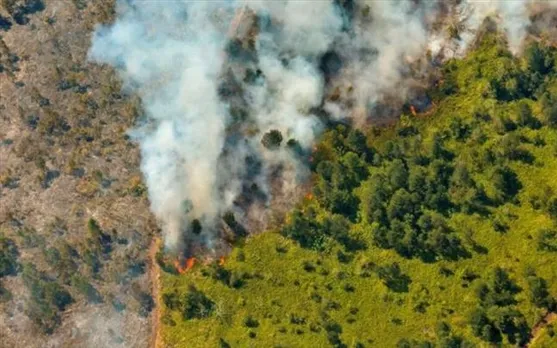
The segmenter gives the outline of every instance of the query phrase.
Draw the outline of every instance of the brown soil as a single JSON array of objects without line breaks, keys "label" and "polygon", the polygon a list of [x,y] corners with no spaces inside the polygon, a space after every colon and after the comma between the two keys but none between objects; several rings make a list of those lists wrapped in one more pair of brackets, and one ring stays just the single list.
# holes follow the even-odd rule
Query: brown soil
[{"label": "brown soil", "polygon": [[557,321],[557,313],[553,312],[550,312],[547,314],[532,328],[530,341],[524,346],[526,348],[531,347],[539,337],[543,331],[542,330],[548,325],[553,323]]},{"label": "brown soil", "polygon": [[156,260],[157,253],[160,249],[160,245],[161,241],[159,237],[155,237],[153,240],[149,249],[149,261],[150,259],[149,271],[152,287],[152,295],[155,305],[152,315],[152,323],[151,342],[150,346],[154,348],[158,348],[162,347],[162,343],[160,331],[161,306],[160,295],[160,268]]}]

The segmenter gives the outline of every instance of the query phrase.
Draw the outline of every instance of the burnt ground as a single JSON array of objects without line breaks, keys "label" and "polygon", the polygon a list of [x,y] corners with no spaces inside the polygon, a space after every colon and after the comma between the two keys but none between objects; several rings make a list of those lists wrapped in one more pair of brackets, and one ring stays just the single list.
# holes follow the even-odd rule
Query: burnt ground
[{"label": "burnt ground", "polygon": [[[139,104],[137,99],[121,94],[119,80],[110,67],[91,64],[86,58],[92,31],[98,22],[111,22],[114,15],[113,0],[84,1],[28,0],[0,0],[0,237],[8,238],[15,243],[19,255],[17,273],[0,278],[0,339],[3,347],[144,347],[149,345],[151,312],[153,303],[149,296],[148,246],[152,236],[157,233],[156,223],[149,212],[146,194],[140,178],[138,148],[125,136],[138,114]],[[24,264],[35,264],[43,283],[57,283],[71,295],[73,302],[54,316],[55,329],[50,332],[31,318],[37,309],[35,297],[48,296],[34,293],[33,287],[23,279]],[[87,223],[94,218],[101,231],[103,252],[95,251]],[[98,294],[93,300],[76,283],[75,274],[87,281]],[[70,261],[64,251],[70,250]],[[66,281],[60,274],[68,274]]]}]

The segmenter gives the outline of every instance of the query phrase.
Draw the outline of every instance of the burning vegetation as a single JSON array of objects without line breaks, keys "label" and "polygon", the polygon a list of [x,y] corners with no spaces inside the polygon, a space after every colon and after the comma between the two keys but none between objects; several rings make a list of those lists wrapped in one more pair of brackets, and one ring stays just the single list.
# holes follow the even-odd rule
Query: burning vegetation
[{"label": "burning vegetation", "polygon": [[[466,1],[412,1],[390,2],[334,1],[307,2],[287,1],[281,4],[273,2],[250,2],[221,7],[212,2],[168,3],[158,6],[123,6],[116,25],[99,29],[94,37],[90,55],[92,59],[117,66],[129,86],[144,97],[146,118],[155,122],[135,130],[134,135],[142,149],[143,169],[153,209],[162,226],[168,251],[195,255],[199,252],[225,254],[232,242],[268,227],[269,217],[285,211],[306,193],[299,188],[309,181],[317,160],[312,150],[316,138],[324,129],[339,124],[365,128],[371,125],[393,124],[403,111],[415,116],[429,114],[433,104],[426,91],[442,82],[442,65],[445,60],[461,55],[473,45],[477,33],[482,33],[485,17],[496,14],[491,22],[509,33],[508,42],[512,49],[527,33],[529,8],[497,2],[491,5],[470,3]],[[120,30],[127,26],[146,29],[151,34],[144,45],[136,45],[143,37],[120,35]],[[144,74],[132,69],[138,56],[143,57],[143,71],[156,72]],[[170,34],[177,28],[197,34],[177,37]],[[197,13],[186,20],[168,13]],[[166,18],[162,21],[144,22],[144,18]],[[168,80],[160,81],[160,75],[169,76]]]},{"label": "burning vegetation", "polygon": [[195,266],[197,259],[194,257],[190,257],[185,259],[181,258],[177,258],[174,262],[174,266],[176,270],[179,274],[184,274],[189,271]]}]

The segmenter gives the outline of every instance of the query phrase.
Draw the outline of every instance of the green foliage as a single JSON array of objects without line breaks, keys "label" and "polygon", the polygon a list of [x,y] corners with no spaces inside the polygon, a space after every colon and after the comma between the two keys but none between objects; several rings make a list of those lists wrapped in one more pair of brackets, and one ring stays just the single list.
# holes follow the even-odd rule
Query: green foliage
[{"label": "green foliage", "polygon": [[524,54],[528,64],[528,68],[531,72],[536,73],[543,75],[550,73],[554,66],[554,49],[551,47],[542,46],[537,42],[535,42],[526,49],[525,54]]},{"label": "green foliage", "polygon": [[31,295],[26,311],[27,316],[46,333],[52,333],[56,327],[60,324],[60,316],[59,312],[63,311],[74,301],[70,293],[56,282],[45,278],[41,275],[33,264],[25,263],[23,266],[22,276],[24,283]]},{"label": "green foliage", "polygon": [[506,166],[498,166],[494,168],[491,178],[493,186],[496,190],[494,194],[494,200],[500,203],[506,202],[514,198],[522,187],[522,185],[517,175],[513,170]]},{"label": "green foliage", "polygon": [[481,307],[472,312],[469,321],[475,335],[486,341],[493,343],[502,343],[504,335],[510,344],[514,345],[518,344],[522,346],[528,341],[529,337],[530,329],[523,314],[515,307],[518,303],[515,296],[523,290],[511,279],[506,271],[498,267],[491,273],[487,283],[483,283],[477,288],[476,293]]},{"label": "green foliage", "polygon": [[557,309],[557,304],[554,298],[550,294],[546,280],[533,274],[527,278],[529,290],[529,294],[530,300],[536,307],[543,308],[553,311]]},{"label": "green foliage", "polygon": [[542,229],[538,231],[537,244],[537,249],[541,251],[557,252],[557,231],[553,229]]},{"label": "green foliage", "polygon": [[482,306],[486,307],[499,306],[499,307],[512,305],[517,303],[514,297],[515,294],[521,291],[521,290],[509,277],[507,272],[500,268],[495,268],[487,284],[481,284],[477,290],[477,295]]},{"label": "green foliage", "polygon": [[19,253],[16,245],[14,241],[5,237],[0,234],[0,278],[10,275],[15,275],[17,272],[19,267],[18,260]]},{"label": "green foliage", "polygon": [[378,276],[383,282],[387,287],[395,292],[408,292],[409,286],[412,282],[409,276],[403,273],[400,267],[396,262],[390,265],[382,266],[377,267],[376,272]]},{"label": "green foliage", "polygon": [[533,115],[531,107],[528,103],[523,101],[519,104],[519,108],[516,119],[516,124],[521,127],[528,127],[534,129],[538,129],[541,125],[539,121]]},{"label": "green foliage", "polygon": [[251,316],[247,316],[244,320],[244,325],[249,328],[257,328],[259,325],[259,321]]},{"label": "green foliage", "polygon": [[191,286],[185,296],[183,300],[183,304],[182,313],[183,317],[187,320],[194,319],[199,319],[208,317],[214,312],[215,308],[215,303],[207,297],[200,291],[193,286]]},{"label": "green foliage", "polygon": [[0,303],[6,302],[10,301],[13,297],[10,291],[3,287],[1,283],[0,285]]},{"label": "green foliage", "polygon": [[71,278],[71,283],[74,288],[78,290],[81,294],[85,296],[86,300],[90,303],[94,304],[102,302],[102,297],[98,291],[93,287],[85,277],[78,275],[73,275]]},{"label": "green foliage", "polygon": [[275,150],[279,148],[283,139],[283,137],[280,131],[276,130],[271,130],[263,135],[261,142],[265,148],[269,149],[270,150]]},{"label": "green foliage", "polygon": [[139,303],[139,314],[144,317],[147,317],[152,310],[154,306],[154,301],[149,292],[145,291],[140,287],[138,283],[133,283],[131,289],[131,294],[134,299]]},{"label": "green foliage", "polygon": [[89,239],[92,248],[96,251],[104,254],[108,254],[112,249],[112,240],[111,236],[103,232],[95,219],[90,218],[87,223],[87,227]]}]

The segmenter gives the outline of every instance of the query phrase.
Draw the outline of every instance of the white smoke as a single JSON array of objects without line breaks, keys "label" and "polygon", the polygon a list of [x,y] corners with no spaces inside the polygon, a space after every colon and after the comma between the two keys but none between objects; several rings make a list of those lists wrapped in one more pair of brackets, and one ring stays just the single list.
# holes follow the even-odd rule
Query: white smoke
[{"label": "white smoke", "polygon": [[[144,120],[132,133],[140,145],[142,153],[142,169],[149,192],[152,210],[162,223],[168,248],[182,247],[193,219],[198,219],[203,227],[201,238],[211,242],[223,212],[231,210],[241,213],[247,207],[236,203],[249,185],[255,185],[268,201],[271,194],[269,177],[281,166],[298,174],[284,173],[283,180],[303,179],[307,171],[293,152],[287,150],[284,144],[288,139],[295,139],[305,149],[309,148],[324,125],[313,111],[321,106],[337,119],[355,118],[364,123],[371,107],[386,94],[394,94],[403,99],[408,89],[409,63],[424,56],[428,49],[440,50],[451,40],[432,24],[447,16],[464,23],[467,27],[456,46],[466,47],[485,16],[498,14],[514,51],[520,46],[528,24],[528,1],[468,1],[460,4],[437,1],[326,1],[280,0],[272,1],[129,1],[118,2],[116,23],[98,28],[93,36],[90,59],[114,66],[121,75],[126,89],[141,95],[145,112]],[[334,77],[326,77],[320,69],[321,57],[332,50],[341,58],[342,66]],[[281,131],[284,140],[279,150],[272,152],[261,145],[262,134],[275,129]],[[336,87],[344,100],[352,99],[353,103],[324,99]],[[241,54],[229,52],[232,38]],[[247,83],[247,74],[258,75]]]}]

